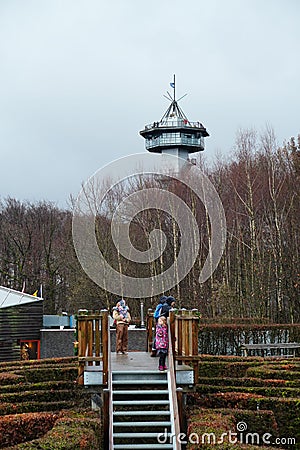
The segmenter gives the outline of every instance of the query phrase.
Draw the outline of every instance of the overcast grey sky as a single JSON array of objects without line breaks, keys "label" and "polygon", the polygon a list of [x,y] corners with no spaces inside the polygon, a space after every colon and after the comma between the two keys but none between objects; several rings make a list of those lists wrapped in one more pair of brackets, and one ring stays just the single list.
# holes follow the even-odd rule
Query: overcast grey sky
[{"label": "overcast grey sky", "polygon": [[267,124],[273,127],[279,144],[300,132],[299,119],[300,91],[299,87],[300,5],[299,0],[155,0],[149,1],[137,0],[0,0],[0,151],[1,161],[0,198],[12,197],[30,201],[49,200],[64,208],[71,193],[76,196],[82,183],[99,168],[117,158],[144,151],[144,139],[137,134],[146,124],[160,119],[169,105],[164,96],[175,72],[177,96],[189,93],[179,104],[191,121],[202,121],[211,135],[206,141],[206,156],[211,159],[219,149],[225,156],[230,155],[238,128],[254,128],[260,133]]}]

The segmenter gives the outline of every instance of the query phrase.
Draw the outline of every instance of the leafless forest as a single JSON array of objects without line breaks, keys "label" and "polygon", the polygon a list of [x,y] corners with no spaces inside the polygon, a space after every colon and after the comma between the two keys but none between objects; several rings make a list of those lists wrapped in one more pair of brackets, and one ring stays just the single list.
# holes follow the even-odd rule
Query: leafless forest
[{"label": "leafless forest", "polygon": [[[217,319],[248,318],[280,323],[294,323],[300,321],[300,266],[299,262],[300,240],[300,136],[279,147],[272,129],[267,128],[260,137],[254,130],[241,130],[237,136],[235,152],[230,158],[220,158],[209,167],[202,161],[201,168],[211,179],[220,197],[225,211],[227,224],[227,238],[225,251],[218,267],[209,280],[200,286],[198,279],[201,268],[206,258],[210,236],[210,225],[205,209],[201,203],[176,183],[169,183],[167,188],[183,198],[195,214],[200,231],[201,241],[199,255],[190,273],[168,293],[176,296],[178,306],[198,309],[204,317]],[[111,308],[117,297],[100,288],[86,276],[76,258],[72,240],[72,207],[68,210],[61,210],[51,203],[43,202],[33,204],[6,197],[0,203],[0,284],[21,291],[25,281],[25,292],[32,293],[43,284],[45,315],[63,312],[74,313],[80,308],[97,309]],[[180,246],[180,235],[176,223],[166,214],[149,210],[139,214],[131,224],[130,230],[132,242],[141,250],[147,249],[147,238],[151,229],[158,228],[169,238],[164,254],[148,265],[136,265],[121,257],[114,247],[110,232],[111,213],[123,192],[117,190],[112,193],[105,211],[97,216],[96,228],[99,247],[107,260],[118,271],[133,276],[146,277],[162,272],[172,264]],[[135,188],[142,189],[153,183],[160,184],[160,180],[135,180]],[[139,301],[128,299],[133,315],[139,317]],[[157,297],[145,299],[146,308],[156,306]]]}]

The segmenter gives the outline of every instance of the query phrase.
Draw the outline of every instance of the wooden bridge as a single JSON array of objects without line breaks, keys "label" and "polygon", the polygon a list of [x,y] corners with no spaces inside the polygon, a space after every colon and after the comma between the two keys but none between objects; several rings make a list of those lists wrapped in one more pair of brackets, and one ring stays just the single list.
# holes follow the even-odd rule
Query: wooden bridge
[{"label": "wooden bridge", "polygon": [[169,335],[168,371],[162,372],[157,371],[157,358],[150,357],[151,348],[154,336],[155,326],[152,312],[149,310],[147,319],[145,351],[137,352],[130,352],[126,355],[118,355],[110,349],[110,331],[108,311],[104,310],[99,312],[85,312],[78,315],[78,384],[103,388],[103,394],[105,447],[110,450],[141,449],[166,449],[181,450],[181,444],[176,437],[180,435],[182,428],[183,415],[182,410],[182,386],[192,387],[198,376],[198,343],[198,321],[197,310],[180,310],[175,314],[172,310],[168,319]]}]

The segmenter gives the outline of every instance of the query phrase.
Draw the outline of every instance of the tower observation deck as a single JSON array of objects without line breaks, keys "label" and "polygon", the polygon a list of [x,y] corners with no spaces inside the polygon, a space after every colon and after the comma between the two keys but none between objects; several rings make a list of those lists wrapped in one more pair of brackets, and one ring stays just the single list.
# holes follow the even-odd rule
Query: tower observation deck
[{"label": "tower observation deck", "polygon": [[154,122],[146,126],[139,134],[145,138],[145,148],[150,152],[171,154],[187,160],[190,154],[204,150],[204,138],[209,136],[209,134],[204,126],[201,122],[190,122],[178,104],[182,97],[178,100],[175,99],[175,74],[174,76],[174,82],[170,84],[174,91],[173,99],[169,92],[167,99],[172,102],[159,122]]}]

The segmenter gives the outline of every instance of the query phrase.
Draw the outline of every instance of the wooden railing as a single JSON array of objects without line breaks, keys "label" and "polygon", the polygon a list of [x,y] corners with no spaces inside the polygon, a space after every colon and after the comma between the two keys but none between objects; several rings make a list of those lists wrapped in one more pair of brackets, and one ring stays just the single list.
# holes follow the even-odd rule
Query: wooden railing
[{"label": "wooden railing", "polygon": [[152,309],[148,309],[146,325],[147,331],[147,341],[146,352],[151,352],[153,342],[155,333],[155,322]]},{"label": "wooden railing", "polygon": [[196,309],[190,310],[186,310],[182,309],[177,311],[175,315],[174,311],[170,311],[171,333],[172,343],[174,350],[175,359],[179,365],[185,364],[193,366],[194,376],[194,382],[197,382],[199,371],[199,361],[196,357],[198,356],[198,339],[199,317],[196,315],[197,311]]},{"label": "wooden railing", "polygon": [[89,369],[89,367],[94,366],[95,368],[99,367],[99,372],[103,372],[102,384],[107,387],[108,385],[109,365],[109,331],[108,310],[103,310],[101,311],[87,311],[79,312],[77,319],[78,345],[78,384],[83,385],[84,383],[84,371]]},{"label": "wooden railing", "polygon": [[[194,382],[197,382],[199,370],[198,367],[199,363],[198,352],[198,335],[199,319],[196,309],[188,310],[181,309],[176,311],[171,310],[169,315],[170,321],[170,342],[172,346],[174,365],[175,367],[176,360],[179,365],[185,364],[193,366],[194,376]],[[154,337],[155,323],[152,310],[148,310],[147,321],[147,352],[151,351],[153,341]]]}]

